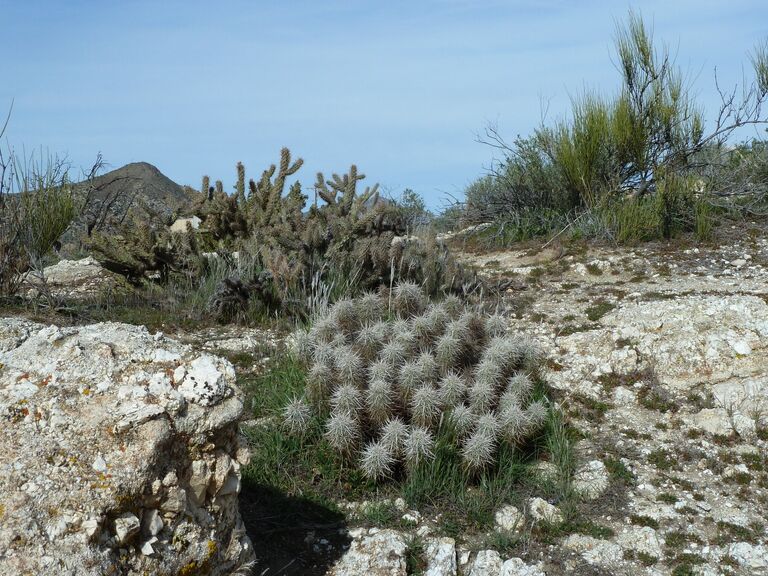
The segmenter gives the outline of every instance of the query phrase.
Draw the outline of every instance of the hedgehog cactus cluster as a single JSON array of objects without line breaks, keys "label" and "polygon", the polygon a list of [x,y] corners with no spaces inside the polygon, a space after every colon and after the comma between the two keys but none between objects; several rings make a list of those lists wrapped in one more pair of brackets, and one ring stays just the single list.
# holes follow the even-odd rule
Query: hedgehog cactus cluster
[{"label": "hedgehog cactus cluster", "polygon": [[418,284],[402,282],[391,291],[338,302],[308,330],[295,335],[295,353],[307,365],[306,394],[290,402],[284,409],[284,424],[292,434],[302,435],[317,416],[324,421],[324,435],[331,446],[349,459],[356,460],[366,477],[377,479],[391,475],[400,464],[410,469],[433,458],[438,434],[448,434],[468,471],[477,471],[493,464],[501,444],[517,446],[542,429],[549,410],[544,401],[534,399],[534,386],[530,373],[535,369],[537,350],[526,338],[506,335],[506,322],[498,315],[484,315],[465,306],[458,298],[450,296],[438,303],[429,303]]}]

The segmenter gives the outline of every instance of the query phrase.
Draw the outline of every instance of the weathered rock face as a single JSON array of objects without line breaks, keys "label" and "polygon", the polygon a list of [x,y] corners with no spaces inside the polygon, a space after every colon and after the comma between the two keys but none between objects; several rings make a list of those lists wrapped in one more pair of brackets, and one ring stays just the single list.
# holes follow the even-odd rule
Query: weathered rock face
[{"label": "weathered rock face", "polygon": [[88,257],[78,260],[63,260],[54,265],[45,268],[43,272],[44,281],[37,277],[34,273],[30,273],[25,280],[26,289],[24,293],[28,299],[38,296],[43,290],[48,290],[53,297],[71,300],[87,300],[97,298],[112,293],[129,290],[125,279],[103,268],[99,262],[89,255]]},{"label": "weathered rock face", "polygon": [[652,359],[657,376],[667,385],[683,389],[703,381],[712,384],[729,380],[763,374],[768,361],[768,304],[756,296],[691,296],[672,301],[630,304],[602,319],[605,328],[600,332],[582,332],[560,339],[558,346],[567,351],[569,363],[564,371],[551,375],[554,386],[573,386],[574,382],[593,381],[602,374],[625,373],[643,367],[643,360]]},{"label": "weathered rock face", "polygon": [[248,462],[248,450],[240,442],[236,426],[243,407],[230,362],[198,352],[158,334],[150,335],[145,328],[109,323],[70,328],[48,327],[19,319],[2,319],[0,327],[0,574],[100,575],[105,574],[229,574],[253,559],[252,547],[243,530],[237,505],[240,486],[240,466]]}]

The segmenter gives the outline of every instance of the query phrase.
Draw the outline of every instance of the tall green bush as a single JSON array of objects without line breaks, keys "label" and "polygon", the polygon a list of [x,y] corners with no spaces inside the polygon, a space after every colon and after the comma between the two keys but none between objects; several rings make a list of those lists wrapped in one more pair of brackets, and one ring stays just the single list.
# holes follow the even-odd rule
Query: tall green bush
[{"label": "tall green bush", "polygon": [[[768,123],[763,108],[768,92],[768,43],[761,44],[750,57],[756,79],[743,89],[742,99],[725,96],[714,126],[705,131],[704,115],[694,100],[684,79],[665,47],[657,48],[642,18],[631,11],[627,23],[617,28],[615,43],[622,84],[617,96],[610,99],[590,92],[573,98],[570,118],[556,123],[551,127],[542,126],[528,139],[518,139],[509,147],[494,130],[489,130],[490,143],[506,152],[506,157],[490,177],[483,177],[467,189],[466,213],[471,219],[479,214],[486,220],[512,221],[521,212],[553,209],[571,215],[588,210],[604,210],[615,207],[619,212],[613,217],[606,215],[604,222],[621,227],[607,231],[615,237],[642,238],[669,237],[681,231],[700,230],[706,210],[696,207],[712,198],[690,193],[690,178],[702,178],[709,165],[701,162],[707,149],[724,153],[729,138],[739,127]],[[710,177],[708,192],[724,196]],[[640,227],[632,232],[628,228],[634,221]],[[660,218],[658,225],[651,222],[654,217]]]},{"label": "tall green bush", "polygon": [[77,212],[77,206],[72,184],[69,179],[66,164],[55,157],[33,157],[21,160],[12,150],[4,155],[0,153],[0,296],[14,296],[27,272],[33,269],[41,278],[46,257],[71,224]]}]

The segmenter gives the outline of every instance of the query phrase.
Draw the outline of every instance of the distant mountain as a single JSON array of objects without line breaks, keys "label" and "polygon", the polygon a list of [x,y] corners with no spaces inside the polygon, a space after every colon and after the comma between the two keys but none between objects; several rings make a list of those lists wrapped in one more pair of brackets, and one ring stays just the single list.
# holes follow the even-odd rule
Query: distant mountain
[{"label": "distant mountain", "polygon": [[189,189],[181,186],[162,174],[158,168],[146,162],[138,162],[129,164],[88,181],[81,182],[77,185],[79,192],[85,200],[85,208],[79,227],[87,236],[96,231],[110,232],[123,223],[145,223],[155,226],[167,225],[178,215],[189,209],[195,198],[195,193]]}]

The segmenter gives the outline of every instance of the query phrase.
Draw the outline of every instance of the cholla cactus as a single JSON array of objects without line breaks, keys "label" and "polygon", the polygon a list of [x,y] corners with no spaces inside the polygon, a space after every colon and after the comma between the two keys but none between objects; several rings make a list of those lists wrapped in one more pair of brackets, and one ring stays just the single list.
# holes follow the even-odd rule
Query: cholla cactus
[{"label": "cholla cactus", "polygon": [[415,467],[424,462],[433,458],[434,440],[430,431],[424,428],[418,427],[413,427],[404,442],[404,455],[406,463],[410,468]]},{"label": "cholla cactus", "polygon": [[448,334],[443,334],[437,341],[435,348],[435,357],[441,373],[446,373],[457,368],[459,364],[461,355],[463,350],[463,346],[461,340]]},{"label": "cholla cactus", "polygon": [[436,438],[451,443],[471,473],[493,466],[500,446],[516,446],[527,441],[545,425],[549,411],[547,403],[536,398],[533,380],[538,353],[528,340],[516,335],[506,335],[507,323],[501,316],[485,316],[460,304],[454,297],[428,307],[418,284],[402,283],[391,290],[391,305],[396,317],[385,318],[390,294],[367,293],[359,299],[339,301],[317,320],[309,332],[296,335],[296,348],[308,364],[306,397],[312,408],[300,400],[293,400],[285,410],[286,427],[297,434],[313,423],[315,415],[325,419],[325,435],[330,445],[359,466],[365,476],[376,480],[392,475],[401,465],[411,470],[434,457]]},{"label": "cholla cactus", "polygon": [[420,353],[416,360],[416,365],[419,371],[423,383],[431,383],[436,381],[438,374],[438,368],[437,363],[433,355],[429,352],[424,352]]},{"label": "cholla cactus", "polygon": [[486,331],[489,337],[493,338],[502,337],[507,333],[508,322],[502,315],[495,314],[488,317],[485,322]]},{"label": "cholla cactus", "polygon": [[385,360],[377,360],[369,365],[367,371],[368,381],[371,383],[375,381],[380,381],[393,382],[394,378],[393,377],[396,373],[391,363]]},{"label": "cholla cactus", "polygon": [[403,455],[406,440],[409,436],[410,430],[403,420],[398,417],[387,420],[382,428],[381,441],[389,450],[393,455],[398,456]]},{"label": "cholla cactus", "polygon": [[370,444],[364,449],[360,464],[361,470],[366,477],[375,480],[391,474],[395,458],[393,457],[389,447],[381,442],[375,442]]},{"label": "cholla cactus", "polygon": [[335,413],[346,413],[352,415],[356,415],[363,407],[363,393],[357,388],[348,384],[344,384],[336,389],[333,393],[331,397],[330,403]]},{"label": "cholla cactus", "polygon": [[361,355],[365,360],[369,361],[375,358],[382,345],[386,333],[382,329],[382,325],[378,323],[376,324],[368,324],[363,326],[358,333],[355,341]]},{"label": "cholla cactus", "polygon": [[451,318],[455,319],[459,317],[465,308],[464,304],[458,296],[452,294],[447,296],[442,303],[445,310]]},{"label": "cholla cactus", "polygon": [[539,431],[545,424],[549,415],[549,411],[546,405],[543,401],[540,400],[530,403],[525,412],[525,419],[529,434]]},{"label": "cholla cactus", "polygon": [[312,414],[310,406],[302,399],[294,398],[283,410],[284,423],[289,432],[294,435],[303,435],[306,431],[312,418]]},{"label": "cholla cactus", "polygon": [[533,383],[528,375],[524,373],[519,373],[509,379],[506,393],[515,395],[518,399],[520,404],[528,403],[531,399],[533,392]]},{"label": "cholla cactus", "polygon": [[394,340],[387,342],[383,347],[379,359],[395,369],[399,368],[404,361],[407,355],[407,350],[405,346],[402,342]]},{"label": "cholla cactus", "polygon": [[315,345],[322,343],[331,343],[341,329],[334,317],[330,316],[326,316],[317,320],[310,330],[310,335],[315,343]]},{"label": "cholla cactus", "polygon": [[500,430],[501,436],[509,443],[514,444],[522,440],[526,435],[528,428],[528,419],[525,413],[518,403],[509,403],[502,408],[499,419],[501,425]]},{"label": "cholla cactus", "polygon": [[499,420],[495,414],[491,412],[486,412],[485,414],[478,416],[475,427],[475,431],[489,436],[495,440],[500,432],[501,424]]},{"label": "cholla cactus", "polygon": [[496,447],[493,435],[484,430],[476,430],[465,442],[462,449],[462,459],[469,470],[479,470],[487,466],[492,463]]},{"label": "cholla cactus", "polygon": [[330,344],[320,343],[314,347],[312,357],[315,364],[321,364],[330,368],[334,365],[335,349]]},{"label": "cholla cactus", "polygon": [[468,395],[470,406],[477,415],[488,411],[493,407],[493,403],[496,396],[493,384],[484,380],[478,380],[470,387]]},{"label": "cholla cactus", "polygon": [[450,423],[452,424],[458,437],[461,438],[467,435],[475,425],[477,417],[475,413],[470,408],[464,404],[457,404],[451,411],[449,418]]},{"label": "cholla cactus", "polygon": [[310,363],[313,359],[315,345],[315,341],[308,331],[304,330],[297,330],[293,336],[292,349],[297,358],[305,365]]},{"label": "cholla cactus", "polygon": [[463,379],[457,373],[450,372],[440,380],[438,392],[440,403],[442,407],[450,407],[458,405],[462,402],[466,392],[466,385]]},{"label": "cholla cactus", "polygon": [[402,394],[405,399],[409,399],[413,390],[423,382],[422,369],[416,361],[411,361],[403,364],[398,373],[398,384]]},{"label": "cholla cactus", "polygon": [[415,389],[411,398],[410,404],[412,420],[415,425],[425,428],[431,428],[436,422],[440,414],[440,397],[437,390],[430,385],[424,385]]},{"label": "cholla cactus", "polygon": [[340,300],[330,309],[330,317],[334,319],[336,323],[344,332],[349,333],[353,332],[360,324],[360,319],[358,307],[352,300]]},{"label": "cholla cactus", "polygon": [[347,412],[339,412],[331,415],[326,424],[326,437],[331,446],[344,454],[351,454],[359,441],[361,432],[359,421]]},{"label": "cholla cactus", "polygon": [[334,363],[340,382],[354,386],[358,386],[364,381],[365,375],[365,367],[361,356],[353,348],[346,346],[340,346],[336,348],[334,356]]},{"label": "cholla cactus", "polygon": [[421,289],[417,284],[410,282],[401,282],[394,288],[392,302],[394,311],[402,318],[407,318],[417,315],[424,309],[425,303],[425,298]]},{"label": "cholla cactus", "polygon": [[334,375],[332,370],[328,365],[321,363],[314,363],[311,367],[307,374],[306,382],[307,388],[307,396],[311,403],[318,408],[318,410],[324,412],[327,408],[330,393],[334,379]]},{"label": "cholla cactus", "polygon": [[387,421],[393,414],[395,406],[395,393],[391,384],[383,380],[373,380],[370,383],[366,392],[366,402],[367,412],[370,419],[374,424],[380,425]]},{"label": "cholla cactus", "polygon": [[382,317],[385,311],[385,307],[380,296],[377,293],[369,292],[361,296],[357,301],[357,310],[361,323],[373,323],[379,321]]}]

